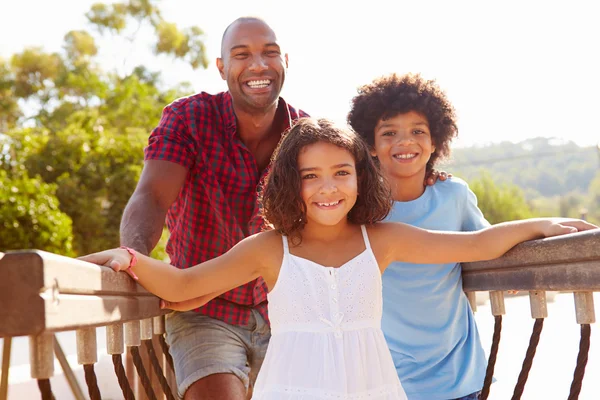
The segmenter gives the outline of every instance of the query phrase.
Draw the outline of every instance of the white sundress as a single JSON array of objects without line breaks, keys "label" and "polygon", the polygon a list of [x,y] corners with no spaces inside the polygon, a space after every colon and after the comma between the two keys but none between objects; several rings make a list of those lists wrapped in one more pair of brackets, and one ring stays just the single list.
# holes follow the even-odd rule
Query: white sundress
[{"label": "white sundress", "polygon": [[252,400],[329,400],[333,399],[356,400],[403,400],[407,399],[396,372],[391,355],[381,329],[382,307],[382,291],[381,274],[369,242],[365,227],[361,226],[366,250],[338,268],[326,267],[306,259],[290,254],[287,238],[283,237],[284,255],[277,283],[268,296],[268,309],[272,335],[253,393]]}]

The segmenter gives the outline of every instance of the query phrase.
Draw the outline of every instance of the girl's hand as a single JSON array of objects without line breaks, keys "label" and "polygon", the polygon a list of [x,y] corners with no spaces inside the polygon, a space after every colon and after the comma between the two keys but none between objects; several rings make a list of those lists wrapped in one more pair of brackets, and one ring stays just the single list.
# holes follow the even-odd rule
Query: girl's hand
[{"label": "girl's hand", "polygon": [[598,227],[585,221],[576,219],[562,218],[546,218],[547,224],[543,229],[542,233],[544,237],[549,237],[573,233],[586,230],[597,229]]},{"label": "girl's hand", "polygon": [[124,249],[112,249],[80,257],[77,259],[103,266],[109,267],[115,271],[127,271],[132,278],[137,280],[137,278],[130,268],[133,256],[126,250]]}]

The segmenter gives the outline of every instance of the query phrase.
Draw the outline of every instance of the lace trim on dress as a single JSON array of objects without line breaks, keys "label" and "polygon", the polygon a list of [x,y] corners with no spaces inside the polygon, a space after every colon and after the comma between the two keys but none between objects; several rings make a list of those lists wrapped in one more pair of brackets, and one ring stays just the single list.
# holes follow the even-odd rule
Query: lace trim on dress
[{"label": "lace trim on dress", "polygon": [[400,384],[395,385],[386,385],[367,391],[350,394],[328,391],[320,389],[294,387],[275,385],[270,385],[260,392],[254,394],[253,399],[260,399],[261,394],[276,393],[294,395],[305,395],[320,399],[333,399],[354,400],[375,399],[380,396],[395,395],[397,396],[400,393],[404,393]]}]

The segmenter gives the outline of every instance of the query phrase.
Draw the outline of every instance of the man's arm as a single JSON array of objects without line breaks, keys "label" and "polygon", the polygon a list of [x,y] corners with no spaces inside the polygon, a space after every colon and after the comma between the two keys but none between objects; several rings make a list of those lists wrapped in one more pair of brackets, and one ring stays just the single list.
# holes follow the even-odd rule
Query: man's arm
[{"label": "man's arm", "polygon": [[166,213],[179,194],[184,183],[188,172],[187,168],[175,162],[155,160],[146,160],[139,182],[124,211],[121,222],[120,231],[120,240],[122,245],[132,248],[143,254],[148,255],[154,248],[160,239],[164,225]]}]

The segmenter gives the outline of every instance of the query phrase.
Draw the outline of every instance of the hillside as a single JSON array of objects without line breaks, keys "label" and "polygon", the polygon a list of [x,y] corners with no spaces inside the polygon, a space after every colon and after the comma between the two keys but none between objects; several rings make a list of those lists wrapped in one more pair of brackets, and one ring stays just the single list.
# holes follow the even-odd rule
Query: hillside
[{"label": "hillside", "polygon": [[453,150],[452,158],[440,165],[440,168],[452,173],[468,181],[476,178],[486,169],[496,182],[508,182],[519,186],[529,200],[541,197],[552,197],[570,194],[586,194],[591,182],[600,171],[600,153],[596,147],[581,147],[572,142],[561,142],[546,138],[534,138],[517,143],[505,142],[478,147],[457,148]]}]

